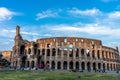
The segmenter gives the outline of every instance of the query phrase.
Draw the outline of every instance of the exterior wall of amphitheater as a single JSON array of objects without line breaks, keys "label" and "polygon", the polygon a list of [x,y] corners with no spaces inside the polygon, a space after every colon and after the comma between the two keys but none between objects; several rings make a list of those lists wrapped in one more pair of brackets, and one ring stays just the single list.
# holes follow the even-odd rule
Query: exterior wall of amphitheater
[{"label": "exterior wall of amphitheater", "polygon": [[[98,70],[109,71],[115,71],[119,69],[120,65],[120,58],[119,54],[118,49],[114,49],[109,47],[103,46],[101,41],[99,40],[83,38],[71,37],[55,37],[51,38],[45,38],[36,40],[36,42],[31,42],[23,43],[22,40],[20,44],[14,45],[13,50],[12,58],[11,59],[12,63],[12,67],[19,68],[36,68],[61,70],[71,70],[75,69],[79,70],[94,71]],[[16,38],[15,40],[15,44],[17,43]]]}]

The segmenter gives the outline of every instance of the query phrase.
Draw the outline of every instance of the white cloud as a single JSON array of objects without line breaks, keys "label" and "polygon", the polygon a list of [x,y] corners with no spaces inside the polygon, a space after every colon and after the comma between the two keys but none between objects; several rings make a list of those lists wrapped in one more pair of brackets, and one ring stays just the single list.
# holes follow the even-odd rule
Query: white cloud
[{"label": "white cloud", "polygon": [[112,18],[117,19],[115,18],[119,19],[120,17],[120,11],[114,11],[116,12],[112,12],[108,14],[109,19],[110,18]]},{"label": "white cloud", "polygon": [[100,0],[103,2],[110,2],[117,1],[119,0]]},{"label": "white cloud", "polygon": [[10,20],[13,16],[18,14],[18,13],[11,11],[8,9],[4,7],[0,7],[0,21]]},{"label": "white cloud", "polygon": [[95,8],[91,9],[83,10],[81,10],[77,8],[73,8],[70,10],[68,10],[68,13],[75,15],[79,15],[88,16],[93,16],[101,14],[100,10]]},{"label": "white cloud", "polygon": [[118,42],[110,42],[106,45],[112,47],[116,49],[117,46],[118,48],[120,53],[120,43]]},{"label": "white cloud", "polygon": [[86,24],[81,26],[80,25],[76,26],[64,25],[57,25],[57,28],[56,26],[52,28],[52,30],[59,31],[63,31],[67,33],[68,32],[78,32],[85,33],[93,35],[99,35],[97,36],[104,35],[115,37],[120,37],[119,31],[120,33],[120,28],[112,28],[100,25],[96,24]]},{"label": "white cloud", "polygon": [[47,10],[42,12],[37,14],[36,16],[37,16],[36,20],[39,20],[45,18],[51,17],[55,17],[59,14],[56,12],[51,10]]},{"label": "white cloud", "polygon": [[21,31],[20,33],[24,35],[28,35],[37,36],[40,34],[33,32],[27,32]]}]

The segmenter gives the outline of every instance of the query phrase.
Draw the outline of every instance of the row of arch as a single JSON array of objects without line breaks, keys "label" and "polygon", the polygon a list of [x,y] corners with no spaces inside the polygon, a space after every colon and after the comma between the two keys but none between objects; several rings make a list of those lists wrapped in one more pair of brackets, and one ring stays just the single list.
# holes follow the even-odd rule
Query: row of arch
[{"label": "row of arch", "polygon": [[[36,62],[34,61],[26,61],[22,60],[20,67],[23,68],[36,68],[34,67],[43,68],[41,69],[45,68],[48,69],[46,68],[53,69],[62,69],[66,70],[70,69],[85,70],[90,71],[94,70],[92,71],[101,70],[105,70],[103,71],[108,70],[108,71],[112,70],[116,70],[116,65],[111,63],[107,63],[105,64],[106,63],[101,64],[103,63],[98,63],[92,62],[94,63],[90,62],[81,62],[81,63],[78,61],[75,62],[71,61],[70,62],[66,61],[63,62],[59,61],[57,62],[53,61],[49,62],[51,61],[47,61],[46,63],[43,61],[38,61],[37,65],[36,67]],[[17,63],[19,62],[16,61],[12,64],[15,66],[19,65]],[[40,64],[41,66],[42,67],[39,66]]]},{"label": "row of arch", "polygon": [[[109,53],[107,52],[105,53],[105,51],[102,51],[102,56],[100,56],[100,51],[99,50],[97,51],[97,56],[95,56],[96,54],[94,50],[92,50],[92,53],[91,55],[94,60],[96,57],[99,59],[102,57],[104,60],[105,58],[110,58],[111,59],[114,58],[114,54],[113,53]],[[79,48],[77,48],[75,49],[76,52],[75,52],[76,54],[75,55],[76,57],[79,57],[79,52],[81,52],[81,56],[85,56],[85,49],[82,48],[81,51],[79,50]],[[34,50],[34,54],[38,54],[38,55],[45,55],[45,49],[42,49],[42,51],[40,51],[40,49],[37,49],[37,48],[32,49]],[[56,49],[55,48],[52,48],[52,51],[50,51],[50,49],[48,49],[46,50],[47,53],[46,56],[50,56],[50,54],[52,54],[52,56],[56,56]],[[28,54],[31,54],[32,51],[29,47],[28,52],[25,50],[25,46],[21,46],[21,48],[20,48],[20,52],[22,55],[23,53],[28,53]],[[69,57],[73,57],[73,49],[70,49],[70,54],[69,54]],[[60,48],[57,49],[58,54],[60,56],[61,55],[61,52],[62,50],[60,50]],[[87,55],[87,57],[90,57],[90,52],[89,52],[86,54]],[[66,55],[66,51],[64,50],[64,53],[63,56]],[[51,53],[52,52],[52,53]],[[109,54],[109,55],[108,55]]]}]

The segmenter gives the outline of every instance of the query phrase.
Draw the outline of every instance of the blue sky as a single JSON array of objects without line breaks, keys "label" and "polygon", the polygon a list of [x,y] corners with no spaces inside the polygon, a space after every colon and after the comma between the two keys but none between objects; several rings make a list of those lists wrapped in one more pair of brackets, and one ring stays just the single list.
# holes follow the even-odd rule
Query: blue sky
[{"label": "blue sky", "polygon": [[62,36],[73,37],[80,37],[98,39],[102,40],[103,44],[103,45],[112,47],[119,46],[120,48],[120,1],[118,0],[0,0],[0,50],[11,50],[14,44],[15,28],[18,24],[21,28],[21,34],[23,37],[23,39],[26,39],[30,41],[35,41],[36,39],[50,37],[58,37]]}]

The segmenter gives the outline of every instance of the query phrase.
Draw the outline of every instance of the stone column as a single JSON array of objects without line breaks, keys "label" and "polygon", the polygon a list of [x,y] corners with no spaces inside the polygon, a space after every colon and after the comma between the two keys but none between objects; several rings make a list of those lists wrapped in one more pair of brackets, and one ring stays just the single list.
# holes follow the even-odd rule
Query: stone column
[{"label": "stone column", "polygon": [[32,45],[31,50],[31,55],[34,55],[34,47]]},{"label": "stone column", "polygon": [[90,64],[91,68],[91,71],[93,71],[93,64],[92,60]]},{"label": "stone column", "polygon": [[81,60],[81,48],[79,48],[79,60]]},{"label": "stone column", "polygon": [[[97,54],[98,48],[97,50],[97,45],[95,43],[95,50],[94,48],[95,53],[94,51],[95,55],[95,59],[98,60]],[[97,69],[98,69],[98,68],[97,67]]]},{"label": "stone column", "polygon": [[81,66],[81,62],[79,62],[79,70],[82,70]]},{"label": "stone column", "polygon": [[53,65],[51,63],[53,62],[49,61],[49,69],[51,69],[51,65]]},{"label": "stone column", "polygon": [[61,61],[61,70],[63,70],[63,61]]},{"label": "stone column", "polygon": [[76,69],[75,62],[74,60],[73,62],[73,69],[75,70]]},{"label": "stone column", "polygon": [[85,71],[87,71],[87,62],[85,60]]},{"label": "stone column", "polygon": [[83,44],[85,45],[84,50],[85,60],[87,60],[87,53],[86,55],[87,44],[85,43]]},{"label": "stone column", "polygon": [[20,68],[20,58],[18,58],[18,62],[17,67]]},{"label": "stone column", "polygon": [[57,66],[57,61],[55,61],[55,68],[57,71],[58,64]]},{"label": "stone column", "polygon": [[75,48],[73,48],[73,60],[75,60],[75,56],[76,52],[75,54]]},{"label": "stone column", "polygon": [[55,60],[57,60],[58,54],[58,48],[55,48],[56,52],[55,53]]},{"label": "stone column", "polygon": [[50,58],[48,59],[52,60],[53,59],[52,56],[53,58],[52,53],[52,48],[50,48]]},{"label": "stone column", "polygon": [[63,49],[62,47],[61,54],[61,59],[63,60],[64,59],[63,56]]},{"label": "stone column", "polygon": [[44,51],[45,55],[44,53],[44,60],[46,66],[46,60],[47,62],[46,58],[47,54],[47,49],[45,47],[45,53]]},{"label": "stone column", "polygon": [[96,70],[98,70],[98,62],[96,62]]},{"label": "stone column", "polygon": [[69,60],[67,63],[67,70],[69,70]]},{"label": "stone column", "polygon": [[103,63],[101,63],[101,70],[103,70]]},{"label": "stone column", "polygon": [[107,63],[105,63],[105,69],[107,72]]},{"label": "stone column", "polygon": [[35,63],[34,68],[38,68],[37,63],[37,58],[35,58],[34,61]]}]

